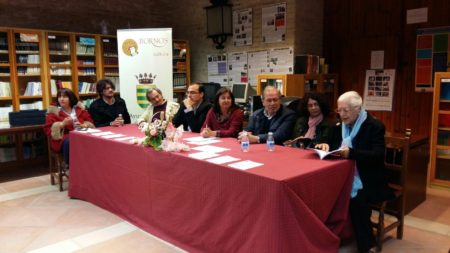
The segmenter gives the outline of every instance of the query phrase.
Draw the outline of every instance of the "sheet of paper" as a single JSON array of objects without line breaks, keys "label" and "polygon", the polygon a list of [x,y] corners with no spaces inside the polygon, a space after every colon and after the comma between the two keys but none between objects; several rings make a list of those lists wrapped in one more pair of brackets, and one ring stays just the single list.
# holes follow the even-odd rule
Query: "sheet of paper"
[{"label": "sheet of paper", "polygon": [[112,135],[105,135],[101,137],[109,139],[113,138],[122,137],[126,135],[120,134],[114,134]]},{"label": "sheet of paper", "polygon": [[220,140],[216,139],[210,139],[208,138],[203,141],[193,142],[188,142],[189,144],[198,145],[207,145],[221,142]]},{"label": "sheet of paper", "polygon": [[201,151],[205,152],[218,153],[229,150],[228,148],[224,148],[210,145],[202,145],[204,146],[199,146],[191,149],[199,151]]},{"label": "sheet of paper", "polygon": [[253,168],[264,165],[261,163],[254,162],[249,160],[244,160],[246,161],[242,161],[235,163],[229,164],[228,166],[233,168],[241,170],[245,170]]},{"label": "sheet of paper", "polygon": [[216,164],[223,164],[240,160],[239,158],[231,157],[233,156],[229,156],[225,155],[227,156],[221,156],[214,158],[212,158],[205,161]]},{"label": "sheet of paper", "polygon": [[215,153],[209,152],[197,152],[199,153],[195,153],[189,154],[189,157],[196,159],[202,160],[215,157],[220,155]]},{"label": "sheet of paper", "polygon": [[117,138],[114,140],[121,141],[133,140],[137,137],[132,136],[125,136],[127,137]]},{"label": "sheet of paper", "polygon": [[77,132],[84,133],[97,133],[102,131],[98,129],[89,128],[86,128],[83,130],[76,130]]},{"label": "sheet of paper", "polygon": [[187,142],[199,142],[209,139],[215,139],[213,138],[205,138],[201,136],[197,136],[197,137],[184,138],[183,140]]},{"label": "sheet of paper", "polygon": [[98,132],[92,133],[92,135],[97,136],[111,135],[115,133],[109,131],[105,132],[100,132],[102,131]]}]

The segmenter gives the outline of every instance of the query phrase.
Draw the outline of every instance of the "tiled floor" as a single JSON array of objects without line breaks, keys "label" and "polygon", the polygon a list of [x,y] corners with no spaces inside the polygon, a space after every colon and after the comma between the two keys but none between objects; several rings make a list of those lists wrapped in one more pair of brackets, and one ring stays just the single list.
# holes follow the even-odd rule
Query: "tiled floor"
[{"label": "tiled floor", "polygon": [[[50,186],[48,175],[14,181],[0,183],[0,253],[24,252],[43,253],[79,252],[88,253],[106,252],[110,253],[121,252],[147,253],[160,252],[168,253],[173,252],[182,252],[184,251],[151,235],[128,223],[110,213],[84,201],[69,199],[66,192],[59,192],[56,186]],[[450,246],[450,191],[429,189],[427,200],[406,217],[404,240],[391,239],[384,244],[383,253],[411,252],[448,253]],[[354,243],[349,243],[340,248],[339,253],[346,253],[355,252]]]}]

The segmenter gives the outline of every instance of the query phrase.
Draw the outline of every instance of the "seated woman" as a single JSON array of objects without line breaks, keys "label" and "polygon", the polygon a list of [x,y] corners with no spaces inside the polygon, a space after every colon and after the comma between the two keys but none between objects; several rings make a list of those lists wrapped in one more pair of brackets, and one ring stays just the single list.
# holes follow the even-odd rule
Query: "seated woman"
[{"label": "seated woman", "polygon": [[137,123],[140,128],[144,127],[145,123],[150,123],[157,119],[161,119],[161,112],[164,112],[164,119],[167,119],[169,117],[173,118],[177,112],[180,106],[178,103],[174,102],[167,101],[163,96],[161,90],[157,88],[153,88],[146,91],[146,97],[150,103],[142,115],[138,119]]},{"label": "seated woman", "polygon": [[225,87],[223,87],[217,91],[215,98],[213,107],[209,111],[205,120],[202,127],[201,134],[204,138],[211,137],[237,137],[243,126],[243,113],[235,103],[235,99],[230,89]]},{"label": "seated woman", "polygon": [[50,148],[55,152],[63,152],[64,161],[66,165],[64,169],[68,169],[69,159],[69,132],[78,128],[94,128],[93,120],[90,115],[81,102],[80,103],[71,89],[63,88],[58,91],[56,105],[50,105],[48,109],[44,128],[45,134],[51,138]]},{"label": "seated woman", "polygon": [[287,145],[292,145],[296,147],[314,147],[318,143],[326,142],[329,128],[332,125],[328,117],[330,110],[327,104],[325,103],[320,95],[316,93],[311,93],[306,95],[300,104],[300,112],[302,116],[298,118],[295,125],[292,139],[284,143]]}]

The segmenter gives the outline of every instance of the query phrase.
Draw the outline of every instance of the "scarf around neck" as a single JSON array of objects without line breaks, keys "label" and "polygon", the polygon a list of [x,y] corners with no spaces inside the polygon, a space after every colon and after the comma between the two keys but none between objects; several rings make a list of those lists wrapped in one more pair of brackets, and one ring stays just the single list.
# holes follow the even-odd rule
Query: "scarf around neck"
[{"label": "scarf around neck", "polygon": [[[358,115],[358,117],[355,123],[351,129],[349,128],[351,127],[343,123],[341,128],[342,130],[342,142],[341,147],[344,146],[348,146],[346,147],[352,148],[352,142],[354,138],[358,133],[362,124],[367,118],[367,111],[363,108],[362,108]],[[357,194],[360,189],[363,189],[363,185],[357,169],[355,164],[355,173],[352,185],[351,195],[351,199],[352,198],[356,197]]]},{"label": "scarf around neck", "polygon": [[314,117],[309,117],[308,124],[308,129],[304,136],[305,138],[314,139],[314,138],[316,135],[316,126],[322,122],[323,118],[323,114],[321,112],[319,115],[313,118]]}]

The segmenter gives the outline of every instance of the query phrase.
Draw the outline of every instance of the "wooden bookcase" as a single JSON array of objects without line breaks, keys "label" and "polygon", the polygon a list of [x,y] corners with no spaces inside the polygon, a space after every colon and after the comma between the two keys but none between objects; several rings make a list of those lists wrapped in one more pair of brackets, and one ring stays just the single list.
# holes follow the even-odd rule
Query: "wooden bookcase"
[{"label": "wooden bookcase", "polygon": [[431,184],[439,186],[450,187],[450,72],[436,72],[434,80],[434,95],[433,104],[430,149],[430,172],[429,179]]},{"label": "wooden bookcase", "polygon": [[174,97],[179,103],[183,100],[187,87],[190,83],[190,55],[189,44],[187,40],[173,40],[173,89]]},{"label": "wooden bookcase", "polygon": [[276,86],[284,96],[294,96],[303,97],[309,93],[321,93],[332,108],[336,104],[338,83],[338,74],[262,74],[257,76],[257,92],[259,96],[267,85]]}]

